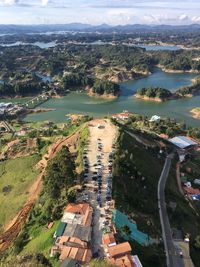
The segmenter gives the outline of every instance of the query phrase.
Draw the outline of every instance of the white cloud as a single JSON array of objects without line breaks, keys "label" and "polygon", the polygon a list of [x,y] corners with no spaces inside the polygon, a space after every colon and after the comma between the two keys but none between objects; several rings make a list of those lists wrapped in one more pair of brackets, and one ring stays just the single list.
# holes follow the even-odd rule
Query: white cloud
[{"label": "white cloud", "polygon": [[42,4],[42,6],[47,6],[49,2],[49,0],[41,0]]},{"label": "white cloud", "polygon": [[191,21],[192,19],[192,22],[196,23],[200,23],[200,16],[195,16],[193,17],[192,17]]},{"label": "white cloud", "polygon": [[184,14],[183,14],[179,16],[179,20],[183,20],[182,21],[184,20],[188,20],[189,19],[188,15]]},{"label": "white cloud", "polygon": [[15,0],[3,0],[3,4],[8,5],[13,5],[17,3],[19,1]]}]

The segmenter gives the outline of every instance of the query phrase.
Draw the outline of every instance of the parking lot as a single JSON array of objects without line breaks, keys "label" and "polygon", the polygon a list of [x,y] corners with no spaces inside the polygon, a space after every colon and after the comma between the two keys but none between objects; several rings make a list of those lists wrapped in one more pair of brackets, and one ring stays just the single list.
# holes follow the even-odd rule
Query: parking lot
[{"label": "parking lot", "polygon": [[104,257],[104,253],[102,245],[102,234],[106,232],[111,225],[111,218],[112,212],[110,208],[112,204],[112,163],[113,153],[116,145],[114,145],[117,132],[115,126],[111,124],[109,120],[93,120],[89,125],[90,135],[88,145],[89,146],[85,149],[83,159],[85,171],[84,175],[85,185],[85,189],[81,196],[83,200],[89,202],[93,206],[94,210],[93,222],[92,237],[92,247],[93,255],[97,257]]}]

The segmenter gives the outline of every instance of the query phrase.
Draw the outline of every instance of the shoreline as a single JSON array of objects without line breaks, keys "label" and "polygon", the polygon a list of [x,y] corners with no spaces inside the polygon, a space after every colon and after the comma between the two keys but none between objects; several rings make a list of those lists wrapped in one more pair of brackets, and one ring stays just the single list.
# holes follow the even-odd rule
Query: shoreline
[{"label": "shoreline", "polygon": [[190,110],[190,114],[191,113],[193,118],[198,119],[200,119],[200,108],[196,107],[197,108],[192,108],[194,109]]},{"label": "shoreline", "polygon": [[156,102],[160,103],[167,102],[165,101],[176,99],[174,98],[167,98],[163,99],[156,97],[155,98],[153,97],[143,96],[136,94],[133,96],[138,99],[140,99],[146,101]]},{"label": "shoreline", "polygon": [[196,70],[178,70],[168,69],[166,68],[162,65],[157,65],[156,67],[162,70],[163,72],[168,73],[175,73],[173,74],[179,73],[177,74],[181,73],[179,74],[184,73],[182,74],[187,73],[200,74],[200,71]]}]

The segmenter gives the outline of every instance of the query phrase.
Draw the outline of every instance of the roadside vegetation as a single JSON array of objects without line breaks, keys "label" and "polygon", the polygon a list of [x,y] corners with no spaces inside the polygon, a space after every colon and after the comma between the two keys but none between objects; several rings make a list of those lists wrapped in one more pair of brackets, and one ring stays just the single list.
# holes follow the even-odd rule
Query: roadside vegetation
[{"label": "roadside vegetation", "polygon": [[[159,220],[159,215],[157,209],[157,185],[163,165],[163,159],[159,155],[159,147],[157,147],[155,142],[153,147],[148,147],[139,143],[136,139],[125,132],[121,128],[119,137],[117,141],[117,149],[115,156],[113,178],[113,197],[115,201],[117,209],[128,214],[129,218],[136,222],[139,230],[144,232],[158,240],[161,234],[161,230]],[[136,246],[135,242],[131,242],[134,252],[137,246],[138,251],[137,251],[143,263],[147,265],[151,262],[153,264],[159,266],[164,266],[164,254],[163,247],[158,245],[153,245],[148,247],[144,247],[138,244]],[[139,132],[137,136],[140,136]],[[151,142],[154,142],[152,138]]]}]

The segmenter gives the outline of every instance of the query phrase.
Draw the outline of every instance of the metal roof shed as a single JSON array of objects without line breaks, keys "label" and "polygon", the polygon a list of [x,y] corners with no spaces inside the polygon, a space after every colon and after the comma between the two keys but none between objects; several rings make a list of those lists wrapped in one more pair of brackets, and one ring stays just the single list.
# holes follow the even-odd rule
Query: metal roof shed
[{"label": "metal roof shed", "polygon": [[182,149],[183,149],[187,148],[191,146],[195,146],[198,145],[198,144],[185,136],[178,136],[176,137],[175,137],[171,139],[168,140],[169,142]]}]

